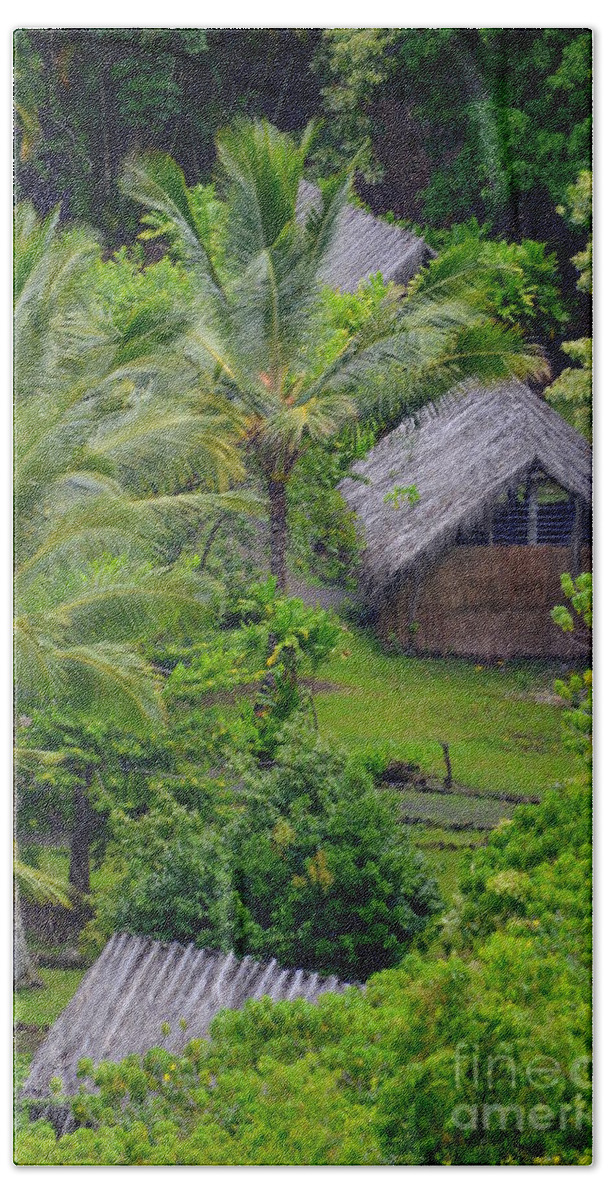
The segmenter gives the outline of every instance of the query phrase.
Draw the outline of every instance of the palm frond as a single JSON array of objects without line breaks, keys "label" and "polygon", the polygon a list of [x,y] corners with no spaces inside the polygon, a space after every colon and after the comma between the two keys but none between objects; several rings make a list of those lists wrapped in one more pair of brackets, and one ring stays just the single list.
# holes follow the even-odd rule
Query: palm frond
[{"label": "palm frond", "polygon": [[17,857],[14,858],[14,876],[22,893],[37,904],[51,904],[70,909],[72,905],[73,892],[70,886],[59,881],[49,874],[38,869],[30,866]]},{"label": "palm frond", "polygon": [[308,252],[318,272],[335,239],[339,219],[348,200],[353,178],[353,166],[346,171],[339,174],[324,182],[321,188],[321,201],[319,205],[313,205],[306,221],[306,234],[308,245]]},{"label": "palm frond", "polygon": [[411,281],[407,290],[408,297],[422,297],[438,301],[455,297],[468,297],[470,301],[482,298],[490,278],[514,276],[520,280],[523,276],[522,268],[513,262],[498,262],[482,242],[472,239],[459,242],[444,249],[424,267]]},{"label": "palm frond", "polygon": [[313,441],[323,441],[335,436],[347,421],[356,419],[357,409],[352,397],[333,393],[329,395],[316,395],[290,406],[284,405],[278,408],[266,423],[264,431],[260,438],[264,453],[272,452],[278,459],[283,455],[288,457],[297,455],[307,438]]},{"label": "palm frond", "polygon": [[274,247],[286,226],[294,224],[298,189],[310,140],[310,130],[306,132],[299,146],[290,135],[280,132],[266,121],[252,122],[237,120],[230,128],[220,131],[216,140],[218,162],[225,189],[229,215],[228,256],[236,273],[246,270],[249,264]]},{"label": "palm frond", "polygon": [[92,703],[107,715],[109,719],[135,730],[145,728],[151,723],[157,723],[165,714],[158,680],[147,662],[128,645],[117,643],[100,643],[67,647],[57,652],[59,660],[68,670],[71,676],[75,699],[81,711],[91,707]]},{"label": "palm frond", "polygon": [[125,163],[121,179],[122,191],[147,208],[161,213],[174,225],[180,236],[185,259],[201,285],[220,298],[223,290],[210,256],[209,247],[203,243],[192,209],[183,172],[169,155],[156,151],[151,151],[133,156]]},{"label": "palm frond", "polygon": [[237,429],[236,414],[219,412],[216,397],[212,395],[206,399],[200,392],[183,397],[176,395],[165,397],[146,394],[137,396],[129,411],[106,423],[90,441],[92,453],[109,457],[116,466],[125,484],[140,493],[146,490],[179,491],[188,487],[195,478],[206,487],[224,489],[232,481],[243,478],[244,470],[235,445]]}]

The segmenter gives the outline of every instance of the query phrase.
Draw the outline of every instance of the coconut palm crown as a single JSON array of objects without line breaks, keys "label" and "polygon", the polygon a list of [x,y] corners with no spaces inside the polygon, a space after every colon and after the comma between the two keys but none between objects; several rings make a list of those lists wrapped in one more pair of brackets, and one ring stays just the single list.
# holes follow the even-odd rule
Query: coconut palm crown
[{"label": "coconut palm crown", "polygon": [[[405,408],[437,396],[451,386],[472,377],[485,382],[506,376],[541,376],[546,367],[539,349],[527,345],[518,331],[489,319],[481,299],[479,263],[452,260],[449,272],[435,272],[425,285],[424,273],[407,293],[394,286],[350,343],[327,362],[319,352],[319,278],[352,184],[349,172],[321,184],[321,199],[305,219],[298,219],[297,198],[313,134],[310,125],[299,142],[267,123],[240,121],[217,136],[217,182],[221,204],[204,202],[201,188],[187,188],[182,170],[168,155],[152,152],[128,160],[122,178],[123,189],[147,209],[147,224],[176,247],[195,284],[196,300],[187,355],[199,372],[205,392],[229,400],[243,421],[243,438],[265,481],[270,528],[271,570],[283,590],[286,585],[287,510],[286,486],[297,459],[309,444],[330,439],[371,408],[393,421]],[[221,208],[222,234],[217,233],[217,208]]]}]

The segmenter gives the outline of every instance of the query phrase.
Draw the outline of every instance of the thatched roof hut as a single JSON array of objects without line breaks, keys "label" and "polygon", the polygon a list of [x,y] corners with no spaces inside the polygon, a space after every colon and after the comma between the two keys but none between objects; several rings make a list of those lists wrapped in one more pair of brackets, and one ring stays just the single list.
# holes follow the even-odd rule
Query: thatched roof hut
[{"label": "thatched roof hut", "polygon": [[[420,648],[478,654],[532,653],[541,655],[552,652],[537,629],[521,641],[485,635],[492,622],[485,611],[485,634],[477,642],[471,631],[472,609],[487,604],[496,612],[501,592],[504,601],[500,623],[506,633],[514,611],[547,607],[559,600],[559,573],[580,566],[581,547],[589,543],[589,512],[591,500],[591,449],[585,440],[526,385],[513,381],[493,387],[457,391],[406,421],[380,441],[339,490],[362,524],[366,545],[362,567],[362,584],[369,601],[379,612],[384,632],[394,632],[400,641]],[[536,601],[522,589],[519,595],[509,572],[532,578],[542,568],[553,579]],[[429,612],[430,579],[435,566],[458,547],[453,569],[443,581],[434,578],[435,614]],[[403,611],[392,627],[387,611],[396,607],[395,595],[405,590],[396,606]],[[452,594],[445,596],[441,614],[436,598],[444,587]],[[427,630],[420,630],[420,601],[427,617]],[[415,487],[419,497],[410,502],[404,489]],[[494,574],[497,596],[489,598],[490,580]],[[462,604],[458,607],[458,574]],[[463,622],[470,631],[462,637]],[[546,566],[554,560],[555,572]],[[406,625],[412,637],[404,637]]]},{"label": "thatched roof hut", "polygon": [[[385,282],[405,284],[419,271],[432,253],[422,238],[397,226],[375,218],[364,210],[353,205],[346,205],[340,216],[336,235],[325,261],[321,279],[324,284],[347,292],[356,290],[359,283],[380,271]],[[298,213],[303,217],[320,199],[319,189],[312,183],[302,181],[298,197]]]},{"label": "thatched roof hut", "polygon": [[[371,591],[383,590],[394,577],[437,558],[462,535],[481,525],[505,491],[519,487],[537,467],[569,493],[589,505],[591,489],[591,456],[589,444],[545,402],[521,383],[514,381],[489,389],[481,388],[449,396],[401,423],[396,430],[382,439],[364,460],[353,467],[353,473],[363,478],[345,480],[339,490],[362,522],[367,545],[364,568],[366,584]],[[421,498],[414,503],[392,504],[386,497],[399,486],[415,485]]]},{"label": "thatched roof hut", "polygon": [[34,1057],[22,1094],[30,1098],[47,1099],[51,1078],[61,1077],[66,1095],[75,1094],[79,1086],[76,1073],[79,1060],[85,1056],[98,1063],[105,1059],[117,1062],[130,1053],[143,1053],[156,1044],[178,1054],[192,1038],[205,1038],[212,1020],[222,1008],[239,1009],[247,1000],[267,996],[274,1001],[301,998],[315,1002],[322,993],[343,991],[345,986],[333,976],[325,977],[307,971],[281,968],[274,960],[262,964],[249,957],[240,960],[232,953],[227,954],[125,934],[115,934],[84,978],[76,994],[54,1024]]}]

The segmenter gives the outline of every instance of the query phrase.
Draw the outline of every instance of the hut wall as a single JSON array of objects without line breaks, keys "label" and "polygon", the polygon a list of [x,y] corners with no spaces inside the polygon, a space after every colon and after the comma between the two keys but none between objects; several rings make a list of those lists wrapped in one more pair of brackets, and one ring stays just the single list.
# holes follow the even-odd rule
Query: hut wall
[{"label": "hut wall", "polygon": [[[454,654],[485,659],[526,657],[576,659],[584,656],[589,640],[584,626],[574,635],[565,635],[552,620],[550,614],[553,605],[563,602],[560,584],[560,573],[573,570],[572,551],[567,546],[533,545],[456,546],[433,566],[420,583],[414,604],[411,582],[386,593],[378,614],[378,633],[384,638],[395,637],[404,648],[441,654]],[[583,547],[581,569],[590,570],[590,548]]]}]

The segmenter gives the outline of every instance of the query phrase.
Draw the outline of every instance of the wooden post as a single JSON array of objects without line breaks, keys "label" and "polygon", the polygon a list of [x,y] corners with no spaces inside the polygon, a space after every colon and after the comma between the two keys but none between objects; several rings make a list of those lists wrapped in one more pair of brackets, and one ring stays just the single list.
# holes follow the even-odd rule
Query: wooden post
[{"label": "wooden post", "polygon": [[538,481],[534,479],[530,479],[528,486],[528,510],[527,533],[527,544],[536,546],[538,537]]},{"label": "wooden post", "polygon": [[575,500],[575,514],[571,539],[571,550],[572,572],[574,578],[581,573],[581,551],[582,529],[582,505],[578,496]]},{"label": "wooden post", "polygon": [[494,513],[494,509],[492,508],[486,518],[486,528],[488,541],[487,544],[492,546],[493,542],[493,531]]},{"label": "wooden post", "polygon": [[449,745],[446,743],[440,743],[443,753],[444,760],[446,768],[446,774],[444,782],[444,787],[446,791],[450,791],[452,787],[452,770],[449,752]]}]

